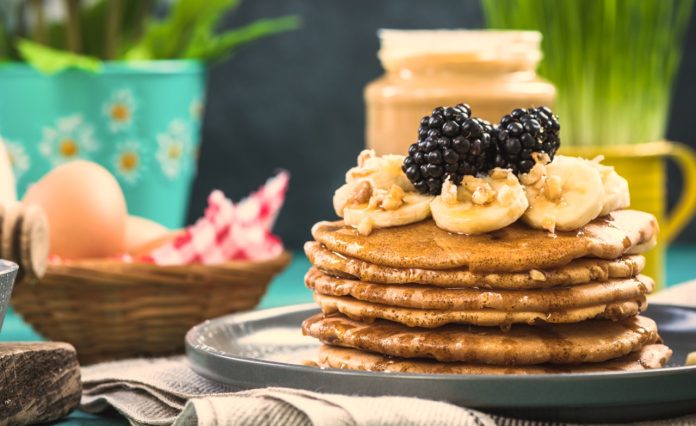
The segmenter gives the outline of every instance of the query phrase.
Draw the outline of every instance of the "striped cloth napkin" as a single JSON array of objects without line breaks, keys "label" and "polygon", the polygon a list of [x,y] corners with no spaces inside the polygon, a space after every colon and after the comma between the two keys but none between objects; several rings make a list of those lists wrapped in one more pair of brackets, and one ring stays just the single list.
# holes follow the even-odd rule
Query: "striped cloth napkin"
[{"label": "striped cloth napkin", "polygon": [[[91,366],[82,368],[83,386],[82,411],[98,413],[113,407],[122,414],[134,425],[164,425],[187,426],[210,425],[224,426],[229,425],[351,426],[428,425],[453,426],[541,426],[562,424],[530,421],[496,416],[442,402],[402,397],[367,397],[326,394],[283,388],[267,388],[251,390],[241,390],[204,379],[190,369],[184,357],[129,360]],[[660,292],[661,303],[676,303],[694,299],[696,292],[696,281]],[[680,418],[631,424],[646,426],[696,425],[696,414]]]}]

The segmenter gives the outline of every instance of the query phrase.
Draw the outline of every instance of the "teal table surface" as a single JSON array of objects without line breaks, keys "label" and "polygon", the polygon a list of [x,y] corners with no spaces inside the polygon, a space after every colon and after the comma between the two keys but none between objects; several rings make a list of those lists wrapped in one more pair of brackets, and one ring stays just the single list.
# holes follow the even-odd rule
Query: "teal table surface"
[{"label": "teal table surface", "polygon": [[[274,280],[265,296],[259,305],[259,309],[310,302],[312,301],[311,293],[304,286],[303,277],[310,265],[305,256],[300,253],[296,253],[294,259],[287,269]],[[666,278],[667,286],[673,285],[696,278],[696,245],[683,245],[670,247],[667,257],[666,266]],[[25,323],[10,309],[5,320],[0,337],[0,341],[34,341],[43,339]],[[76,412],[58,424],[63,425],[127,425],[126,421],[121,418],[113,416],[95,416],[80,412]]]}]

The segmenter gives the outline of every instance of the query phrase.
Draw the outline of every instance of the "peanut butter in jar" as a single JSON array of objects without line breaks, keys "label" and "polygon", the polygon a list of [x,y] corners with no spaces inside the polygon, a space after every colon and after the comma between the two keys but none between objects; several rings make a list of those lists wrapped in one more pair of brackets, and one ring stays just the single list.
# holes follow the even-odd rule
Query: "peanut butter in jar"
[{"label": "peanut butter in jar", "polygon": [[494,123],[515,108],[538,106],[553,106],[556,91],[552,84],[538,77],[536,68],[542,56],[540,48],[541,33],[529,31],[408,30],[380,30],[381,47],[378,55],[386,73],[366,86],[364,94],[366,105],[366,145],[380,154],[406,152],[409,145],[417,141],[417,132],[420,120],[438,106],[450,106],[467,102],[472,108],[472,114]]}]

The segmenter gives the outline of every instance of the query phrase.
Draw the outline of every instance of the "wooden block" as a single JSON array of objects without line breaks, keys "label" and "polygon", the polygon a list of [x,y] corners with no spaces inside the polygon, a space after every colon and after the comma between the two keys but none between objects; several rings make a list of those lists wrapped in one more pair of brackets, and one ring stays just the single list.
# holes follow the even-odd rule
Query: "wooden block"
[{"label": "wooden block", "polygon": [[15,343],[0,343],[0,425],[21,425],[53,421],[64,417],[79,405],[81,394],[80,370],[75,349],[70,344],[57,342]]}]

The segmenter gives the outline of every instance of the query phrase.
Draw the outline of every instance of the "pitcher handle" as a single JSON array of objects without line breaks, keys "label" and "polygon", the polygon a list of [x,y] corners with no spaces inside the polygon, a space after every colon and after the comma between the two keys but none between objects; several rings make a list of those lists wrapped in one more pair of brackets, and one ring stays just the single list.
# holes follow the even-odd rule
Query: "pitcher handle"
[{"label": "pitcher handle", "polygon": [[687,145],[679,143],[670,143],[670,149],[667,155],[678,165],[683,177],[683,184],[681,194],[676,205],[665,222],[666,226],[662,233],[662,238],[668,243],[672,241],[677,235],[688,223],[693,216],[696,210],[696,152]]}]

